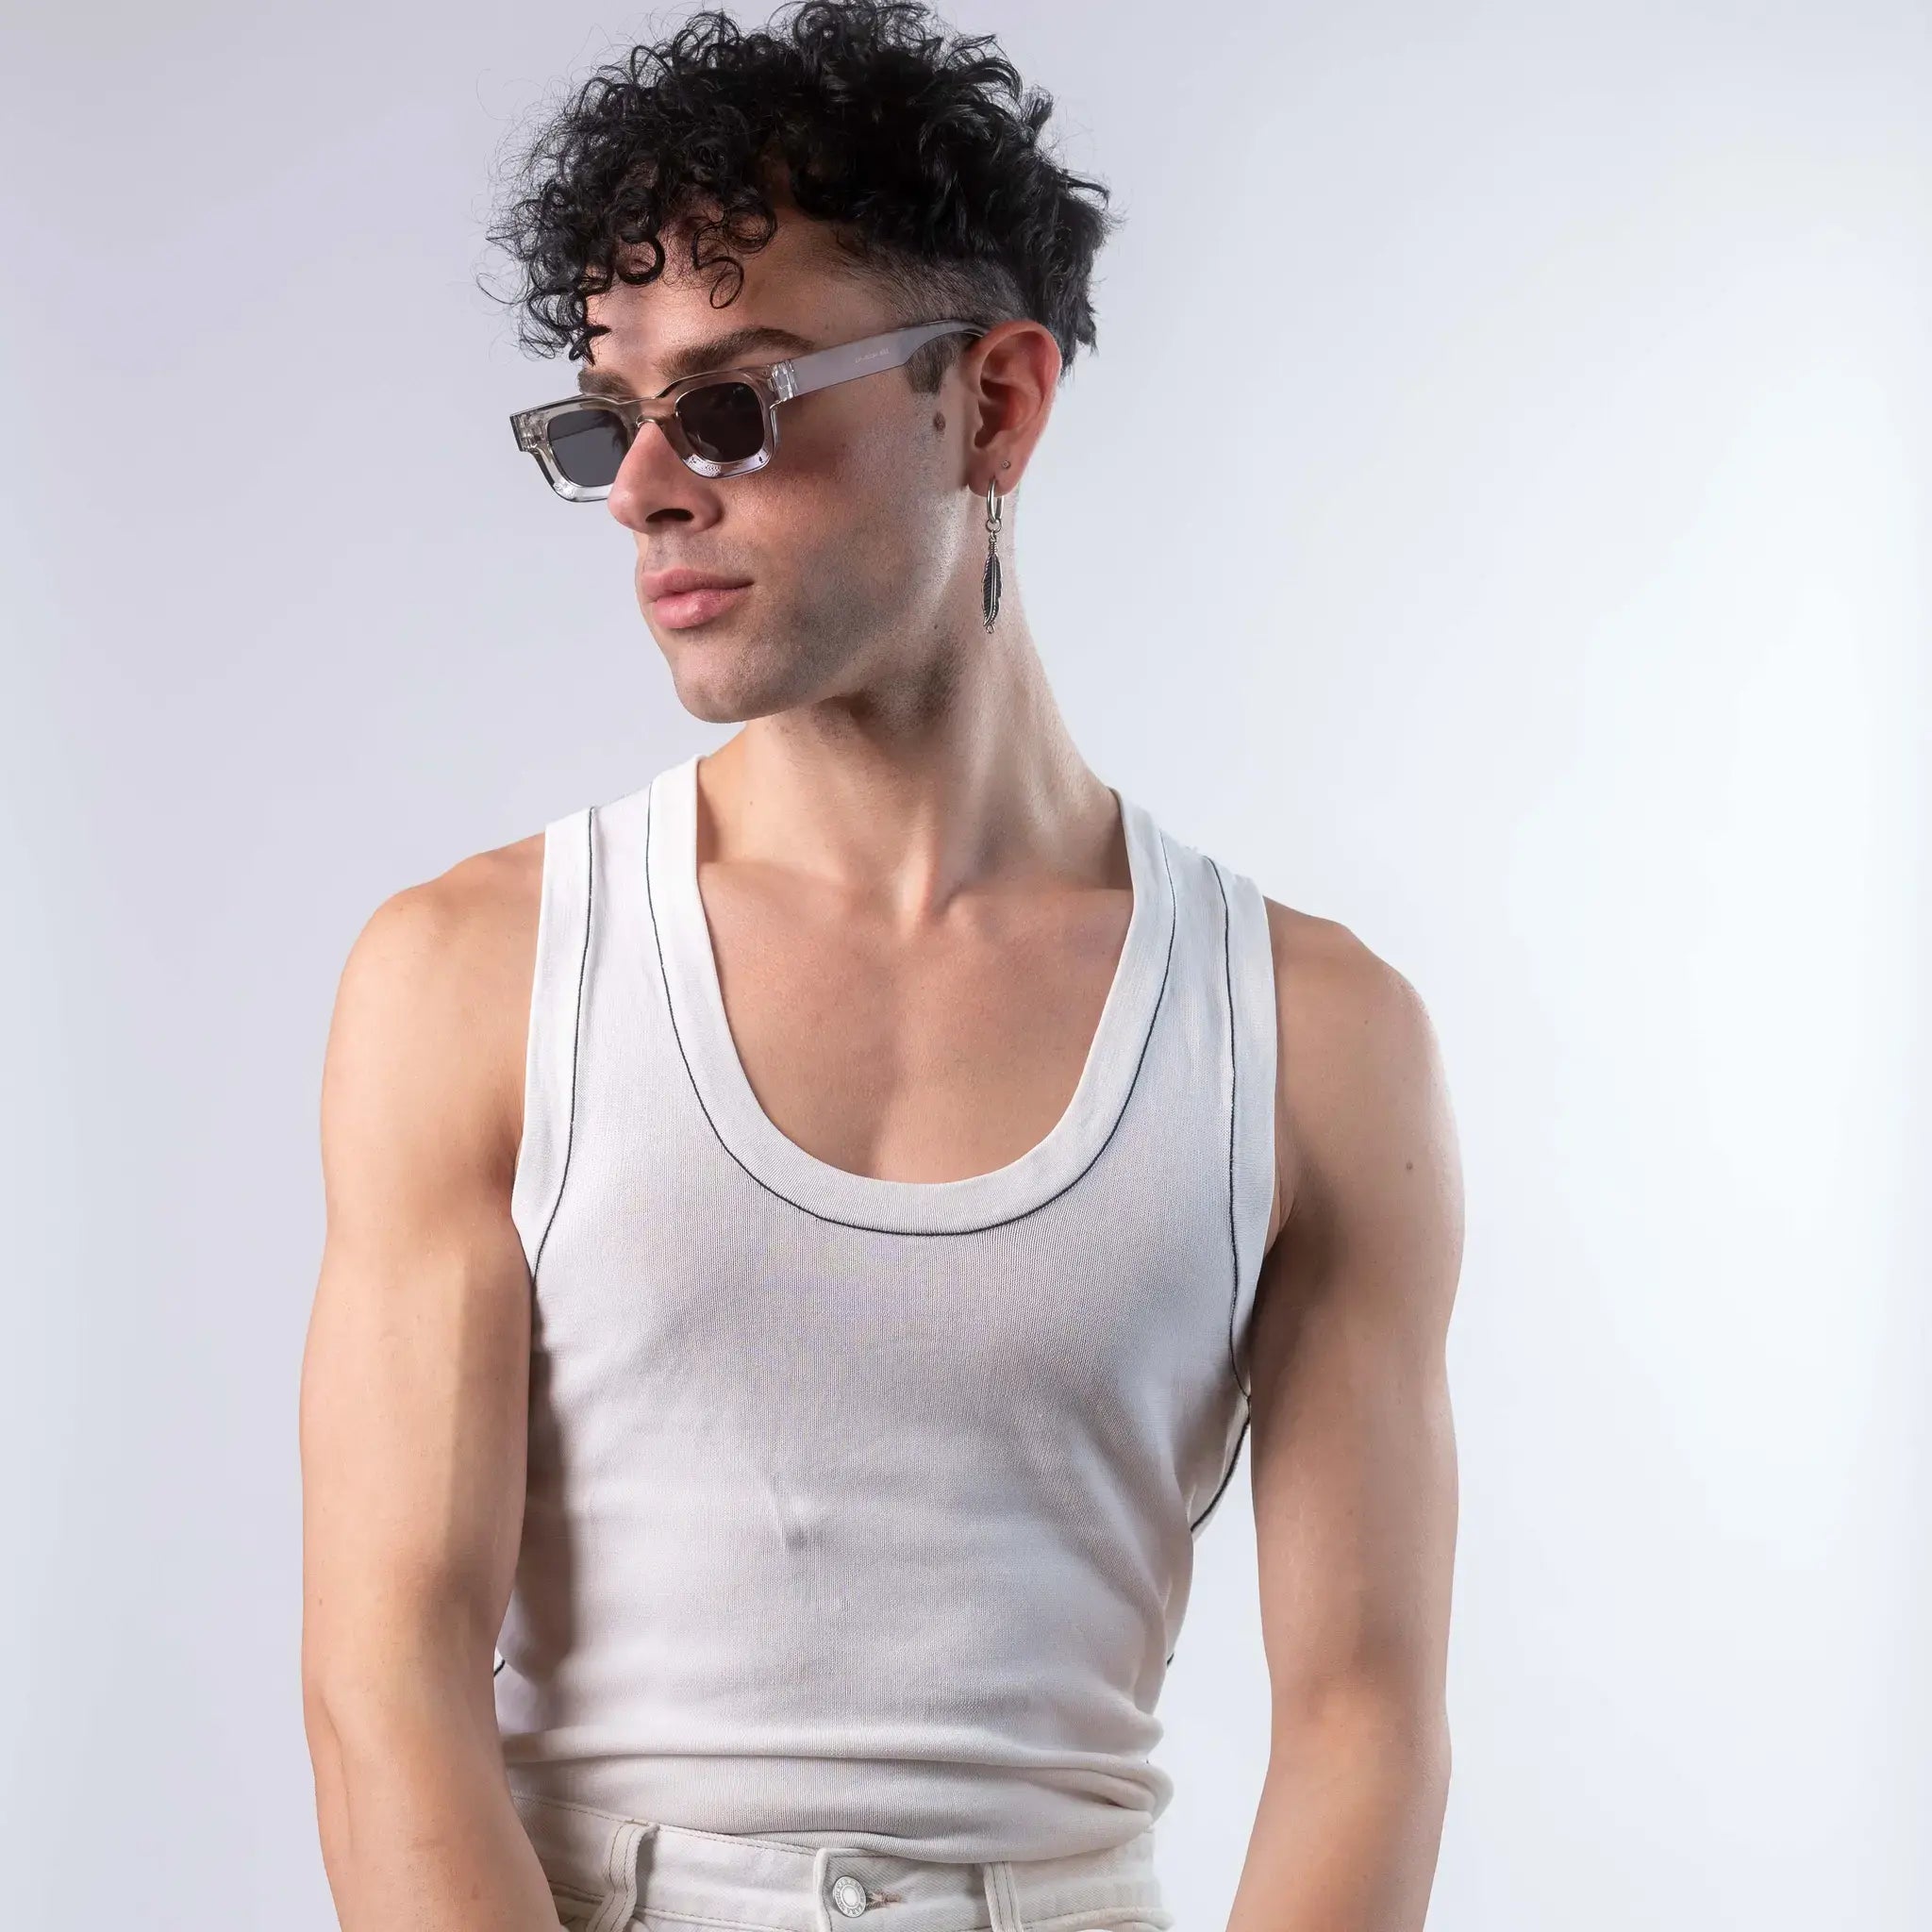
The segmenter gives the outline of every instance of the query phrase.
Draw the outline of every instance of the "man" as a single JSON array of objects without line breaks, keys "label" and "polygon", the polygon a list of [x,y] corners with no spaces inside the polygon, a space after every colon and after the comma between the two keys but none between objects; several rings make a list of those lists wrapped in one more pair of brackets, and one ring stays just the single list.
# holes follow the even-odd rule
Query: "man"
[{"label": "man", "polygon": [[1449,1773],[1443,1685],[1456,1489],[1442,1346],[1461,1253],[1459,1173],[1437,1048],[1415,991],[1342,926],[1271,901],[1088,769],[1056,709],[1012,575],[1011,506],[1074,347],[1094,340],[1087,283],[1106,219],[1037,144],[1045,107],[982,42],[945,41],[917,7],[817,6],[759,35],[707,14],[570,107],[508,234],[529,270],[528,314],[584,351],[583,399],[518,412],[517,438],[560,497],[602,502],[633,540],[639,598],[687,711],[742,726],[718,749],[389,899],[354,943],[341,984],[323,1082],[327,1240],[304,1369],[305,1699],[327,1876],[348,1932],[614,1932],[643,1915],[824,1932],[849,1916],[933,1932],[1168,1928],[1150,1848],[1170,1784],[1149,1757],[1192,1553],[1249,1432],[1273,1747],[1231,1932],[1415,1932],[1427,1902]]}]

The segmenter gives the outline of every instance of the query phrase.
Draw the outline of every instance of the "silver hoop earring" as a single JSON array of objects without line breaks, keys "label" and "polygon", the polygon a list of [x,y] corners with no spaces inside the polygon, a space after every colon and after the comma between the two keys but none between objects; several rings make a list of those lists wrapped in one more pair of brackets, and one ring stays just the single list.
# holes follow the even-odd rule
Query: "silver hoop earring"
[{"label": "silver hoop earring", "polygon": [[990,634],[993,628],[1001,598],[1002,573],[997,545],[1001,525],[1001,502],[993,483],[990,480],[986,495],[987,506],[985,525],[988,535],[988,554],[983,576],[982,592],[984,627]]}]

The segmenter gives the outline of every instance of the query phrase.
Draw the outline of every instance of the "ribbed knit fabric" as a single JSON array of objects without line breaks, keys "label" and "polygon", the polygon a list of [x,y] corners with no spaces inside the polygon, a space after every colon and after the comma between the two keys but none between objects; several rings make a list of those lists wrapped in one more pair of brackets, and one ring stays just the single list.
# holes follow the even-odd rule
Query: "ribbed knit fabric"
[{"label": "ribbed knit fabric", "polygon": [[1263,899],[1254,883],[1173,837],[1118,790],[1135,891],[1124,947],[1072,1102],[1047,1138],[998,1171],[937,1184],[862,1177],[816,1159],[762,1112],[732,1043],[698,887],[696,755],[635,791],[547,826],[522,1144],[511,1200],[534,1290],[526,1503],[515,1588],[499,1640],[496,1712],[512,1790],[691,1828],[953,1861],[1054,1857],[1123,1844],[1152,1824],[1171,1797],[1155,1709],[1188,1601],[1194,1540],[1229,1483],[1247,1427],[1247,1338],[1272,1199],[1275,1042],[1273,967]]}]

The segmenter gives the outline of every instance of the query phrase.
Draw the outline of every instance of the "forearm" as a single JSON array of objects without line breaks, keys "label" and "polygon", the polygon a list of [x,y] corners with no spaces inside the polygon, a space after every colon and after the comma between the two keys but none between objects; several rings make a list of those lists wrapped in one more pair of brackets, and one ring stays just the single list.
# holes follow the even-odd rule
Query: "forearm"
[{"label": "forearm", "polygon": [[1228,1924],[1228,1932],[1421,1932],[1433,1881],[1449,1782],[1450,1754],[1446,1726],[1439,1718],[1426,1724],[1397,1705],[1362,1698],[1328,1717],[1277,1723],[1255,1826]]},{"label": "forearm", "polygon": [[556,1932],[558,1917],[544,1874],[509,1797],[492,1710],[474,1690],[453,1682],[451,1671],[432,1665],[376,1693],[309,1691],[305,1702],[325,1866],[342,1932]]}]

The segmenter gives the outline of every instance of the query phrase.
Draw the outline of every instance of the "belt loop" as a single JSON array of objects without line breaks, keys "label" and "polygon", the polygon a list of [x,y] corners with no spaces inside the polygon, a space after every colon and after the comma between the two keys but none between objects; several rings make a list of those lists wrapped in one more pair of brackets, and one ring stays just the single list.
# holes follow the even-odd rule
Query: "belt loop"
[{"label": "belt loop", "polygon": [[1025,1932],[1019,1908],[1017,1893],[1010,1861],[991,1861],[983,1865],[983,1879],[990,1910],[991,1932]]},{"label": "belt loop", "polygon": [[608,1889],[601,1905],[585,1928],[585,1932],[622,1932],[637,1914],[641,1882],[641,1855],[654,1826],[642,1821],[625,1820],[615,1828],[607,1846],[605,1881]]},{"label": "belt loop", "polygon": [[812,1872],[812,1882],[815,1918],[817,1932],[834,1932],[827,1899],[826,1872],[833,1849],[830,1845],[816,1848]]}]

